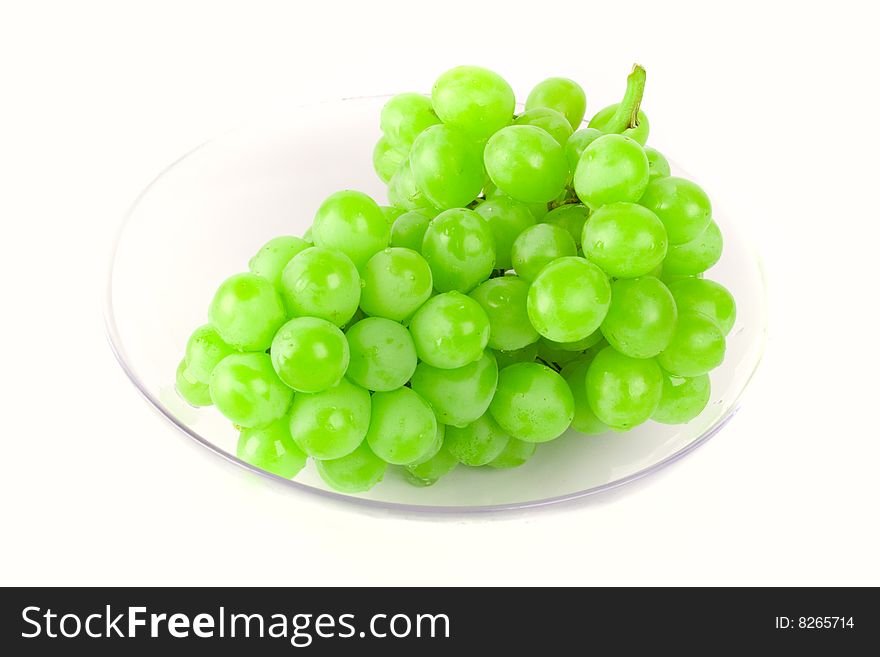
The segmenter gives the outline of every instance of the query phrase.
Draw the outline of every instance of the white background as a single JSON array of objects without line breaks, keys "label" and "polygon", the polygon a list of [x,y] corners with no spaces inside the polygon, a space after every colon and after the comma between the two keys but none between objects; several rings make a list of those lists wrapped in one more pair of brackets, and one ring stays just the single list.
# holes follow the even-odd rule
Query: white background
[{"label": "white background", "polygon": [[[0,454],[0,584],[616,584],[880,584],[880,486],[878,275],[880,239],[876,12],[868,2],[587,2],[382,2],[7,2],[0,5],[0,280],[0,392],[4,448]],[[429,88],[438,73],[461,62],[485,65],[507,76],[521,99],[540,78],[564,74],[584,83],[592,111],[616,99],[589,90],[619,90],[633,60],[647,66],[652,140],[699,178],[715,200],[746,226],[764,257],[770,289],[770,335],[765,360],[734,422],[713,440],[668,470],[616,493],[550,510],[477,518],[429,519],[358,510],[268,488],[192,444],[152,412],[121,372],[104,340],[100,300],[112,235],[129,203],[155,173],[184,151],[272,104]]]}]

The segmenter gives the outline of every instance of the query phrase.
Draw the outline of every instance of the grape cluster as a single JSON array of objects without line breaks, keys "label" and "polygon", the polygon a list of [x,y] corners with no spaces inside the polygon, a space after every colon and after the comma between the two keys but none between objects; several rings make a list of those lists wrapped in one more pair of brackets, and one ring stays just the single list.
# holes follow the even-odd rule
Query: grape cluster
[{"label": "grape cluster", "polygon": [[213,405],[241,430],[237,456],[258,467],[290,479],[312,458],[327,485],[344,492],[365,491],[380,481],[389,465],[400,467],[413,485],[431,485],[459,465],[514,469],[531,459],[538,444],[556,439],[570,427],[586,435],[628,430],[648,420],[671,424],[688,422],[704,410],[710,395],[709,371],[721,364],[737,309],[729,291],[702,276],[721,256],[722,239],[705,192],[691,181],[672,176],[664,155],[645,145],[650,125],[640,107],[646,74],[635,66],[622,101],[599,112],[581,129],[587,98],[579,84],[565,78],[547,78],[530,92],[523,113],[516,115],[513,90],[499,75],[481,68],[464,65],[441,74],[428,97],[408,92],[391,98],[380,113],[381,136],[372,154],[375,171],[388,186],[389,206],[381,206],[364,193],[347,190],[332,194],[319,207],[307,235],[272,238],[250,261],[248,271],[222,282],[208,308],[209,323],[193,332],[177,372],[177,391],[194,406]]}]

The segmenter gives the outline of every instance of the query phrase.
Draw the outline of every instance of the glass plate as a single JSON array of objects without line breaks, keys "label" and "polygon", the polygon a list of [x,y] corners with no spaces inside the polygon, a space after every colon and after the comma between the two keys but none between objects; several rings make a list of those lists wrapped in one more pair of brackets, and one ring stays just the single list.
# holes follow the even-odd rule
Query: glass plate
[{"label": "glass plate", "polygon": [[724,256],[707,276],[724,284],[736,297],[739,319],[728,337],[726,362],[712,374],[712,397],[703,414],[685,426],[668,426],[650,422],[629,432],[590,437],[571,432],[540,447],[532,461],[513,471],[460,467],[432,487],[418,488],[406,484],[397,468],[389,468],[384,481],[366,494],[347,495],[328,490],[311,463],[291,482],[247,465],[235,457],[237,433],[215,408],[196,409],[185,403],[174,390],[174,374],[190,331],[206,321],[206,308],[218,284],[233,272],[246,271],[248,260],[268,239],[281,234],[302,235],[321,201],[333,191],[348,188],[360,190],[385,203],[385,188],[372,171],[371,150],[379,136],[378,119],[385,97],[347,99],[268,115],[202,145],[169,166],[139,196],[122,224],[112,258],[105,308],[107,331],[116,357],[135,386],[173,425],[206,448],[246,469],[279,482],[293,490],[389,508],[430,511],[487,511],[546,505],[606,491],[646,475],[683,456],[716,434],[736,412],[739,399],[761,359],[766,325],[765,288],[759,260],[734,221],[715,209],[725,240]]}]

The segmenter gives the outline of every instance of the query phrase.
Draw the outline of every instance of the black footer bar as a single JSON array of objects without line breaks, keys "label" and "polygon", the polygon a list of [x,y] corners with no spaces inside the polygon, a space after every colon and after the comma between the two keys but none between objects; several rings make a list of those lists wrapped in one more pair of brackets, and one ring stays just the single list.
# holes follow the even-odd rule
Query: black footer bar
[{"label": "black footer bar", "polygon": [[806,588],[653,588],[649,589],[451,588],[127,588],[8,588],[0,591],[0,646],[5,654],[55,654],[80,649],[91,655],[119,655],[140,647],[161,650],[163,655],[188,654],[200,649],[241,654],[348,654],[363,650],[412,655],[449,654],[449,650],[491,648],[493,654],[569,655],[611,649],[626,655],[636,650],[672,650],[706,654],[739,649],[794,649],[845,654],[880,644],[880,607],[876,589]]}]

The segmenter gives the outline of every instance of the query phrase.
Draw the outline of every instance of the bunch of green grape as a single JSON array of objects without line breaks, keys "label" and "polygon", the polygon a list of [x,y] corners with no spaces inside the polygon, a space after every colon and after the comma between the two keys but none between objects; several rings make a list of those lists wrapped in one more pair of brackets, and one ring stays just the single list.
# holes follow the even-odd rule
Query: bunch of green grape
[{"label": "bunch of green grape", "polygon": [[570,428],[587,435],[629,430],[647,421],[685,424],[703,411],[710,397],[709,372],[721,364],[737,310],[726,288],[702,276],[721,256],[722,239],[706,193],[692,181],[672,176],[664,155],[646,145],[649,123],[641,107],[645,69],[634,67],[621,102],[598,111],[584,128],[586,97],[580,85],[566,78],[544,79],[529,94],[523,111],[517,114],[513,90],[499,75],[482,68],[464,65],[441,74],[428,97],[410,92],[390,98],[380,113],[381,136],[372,154],[375,171],[388,186],[388,207],[359,191],[335,192],[321,204],[305,237],[283,236],[270,240],[250,259],[249,270],[223,281],[210,304],[207,323],[192,334],[177,372],[177,390],[194,406],[213,405],[239,429],[238,457],[285,479],[297,475],[310,456],[329,487],[348,493],[364,491],[381,481],[388,467],[399,467],[412,485],[429,486],[459,466],[515,469],[533,457],[539,444],[556,439]]}]

